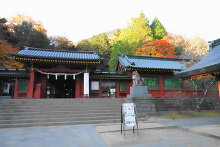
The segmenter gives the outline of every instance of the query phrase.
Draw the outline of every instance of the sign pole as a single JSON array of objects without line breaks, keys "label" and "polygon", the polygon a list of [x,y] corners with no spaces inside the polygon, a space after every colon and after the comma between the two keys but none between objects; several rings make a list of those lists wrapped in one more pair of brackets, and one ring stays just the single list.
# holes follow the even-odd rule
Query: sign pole
[{"label": "sign pole", "polygon": [[132,127],[133,131],[134,134],[135,131],[135,125],[137,128],[137,133],[139,137],[139,134],[138,121],[137,116],[136,105],[133,103],[123,103],[121,106],[121,135],[123,130],[124,138],[125,136],[125,126]]}]

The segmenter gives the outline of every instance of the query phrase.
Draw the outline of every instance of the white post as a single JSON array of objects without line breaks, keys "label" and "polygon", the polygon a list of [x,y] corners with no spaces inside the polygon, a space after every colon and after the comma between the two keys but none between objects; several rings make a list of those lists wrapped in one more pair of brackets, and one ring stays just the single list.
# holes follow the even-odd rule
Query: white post
[{"label": "white post", "polygon": [[87,97],[89,96],[89,73],[84,73],[84,96]]}]

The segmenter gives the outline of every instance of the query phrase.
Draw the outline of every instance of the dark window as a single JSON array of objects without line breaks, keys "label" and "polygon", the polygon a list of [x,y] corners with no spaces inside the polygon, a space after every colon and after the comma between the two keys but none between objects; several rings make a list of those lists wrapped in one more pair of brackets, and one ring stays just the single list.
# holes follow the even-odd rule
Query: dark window
[{"label": "dark window", "polygon": [[126,90],[126,82],[120,82],[120,92],[125,92]]},{"label": "dark window", "polygon": [[159,89],[159,83],[158,78],[144,78],[144,85],[147,86],[148,89]]},{"label": "dark window", "polygon": [[19,80],[18,87],[18,91],[27,91],[28,85],[28,80]]},{"label": "dark window", "polygon": [[168,89],[181,89],[182,88],[181,83],[182,82],[178,79],[169,78],[165,78],[164,80],[165,88]]}]

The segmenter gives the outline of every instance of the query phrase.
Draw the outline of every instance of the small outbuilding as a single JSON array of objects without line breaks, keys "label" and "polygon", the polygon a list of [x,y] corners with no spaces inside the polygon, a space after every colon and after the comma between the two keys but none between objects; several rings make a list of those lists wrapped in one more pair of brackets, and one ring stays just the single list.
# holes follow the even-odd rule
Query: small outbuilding
[{"label": "small outbuilding", "polygon": [[188,68],[182,71],[175,73],[175,77],[180,78],[193,77],[197,76],[201,76],[209,74],[216,76],[216,80],[218,81],[218,86],[219,98],[220,96],[220,39],[216,39],[218,40],[211,41],[209,47],[210,45],[209,52],[202,60]]}]

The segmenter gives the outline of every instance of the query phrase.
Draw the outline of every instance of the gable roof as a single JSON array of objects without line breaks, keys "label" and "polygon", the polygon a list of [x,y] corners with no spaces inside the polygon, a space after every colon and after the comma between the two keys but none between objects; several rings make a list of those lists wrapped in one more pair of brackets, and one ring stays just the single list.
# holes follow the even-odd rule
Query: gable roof
[{"label": "gable roof", "polygon": [[27,69],[19,68],[0,68],[0,77],[4,78],[5,77],[29,77],[30,75],[29,76],[29,71],[25,70]]},{"label": "gable roof", "polygon": [[188,77],[196,75],[218,71],[220,71],[220,39],[219,39],[212,41],[210,45],[210,52],[201,60],[197,63],[186,69],[180,72],[176,73],[175,74],[176,77]]},{"label": "gable roof", "polygon": [[62,50],[61,50],[43,49],[27,47],[24,47],[26,48],[22,50],[17,54],[15,55],[18,57],[27,57],[38,58],[55,59],[76,60],[100,60],[100,56],[95,52],[86,51],[84,52],[77,52]]},{"label": "gable roof", "polygon": [[144,56],[127,55],[123,55],[123,54],[118,57],[118,62],[124,67],[136,68],[147,69],[160,69],[177,70],[183,70],[183,69],[185,65],[180,62],[184,60],[183,59],[171,58],[156,57]]}]

